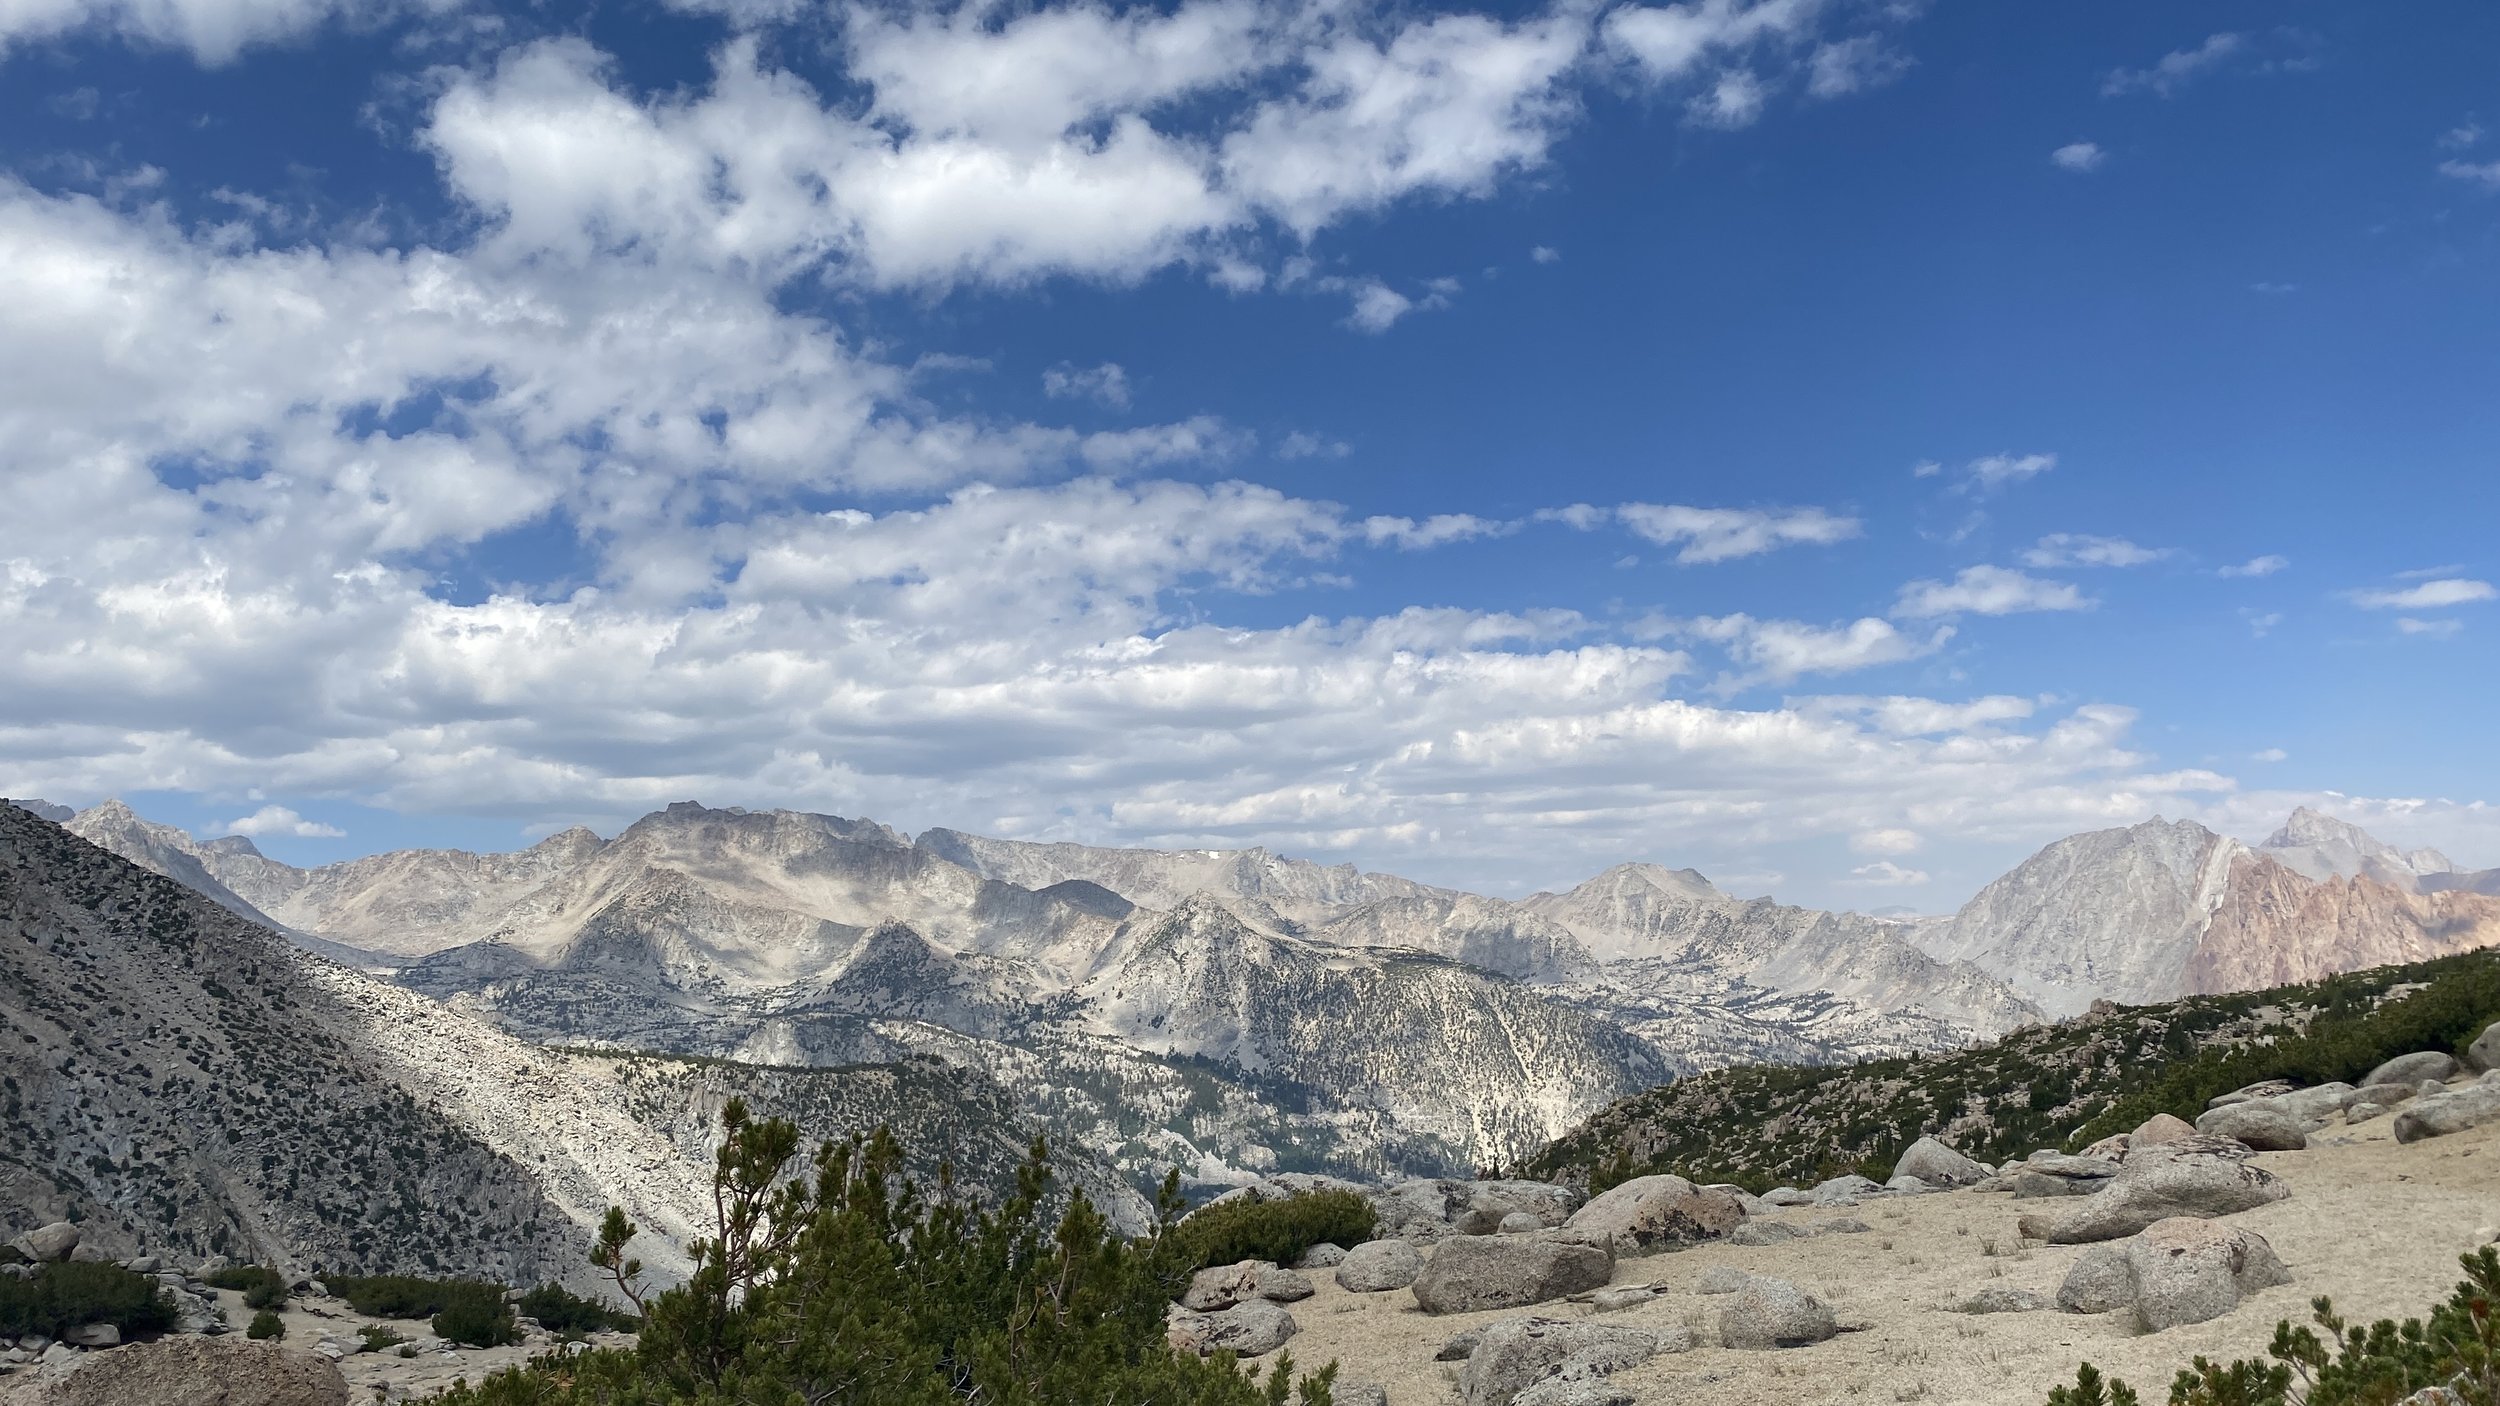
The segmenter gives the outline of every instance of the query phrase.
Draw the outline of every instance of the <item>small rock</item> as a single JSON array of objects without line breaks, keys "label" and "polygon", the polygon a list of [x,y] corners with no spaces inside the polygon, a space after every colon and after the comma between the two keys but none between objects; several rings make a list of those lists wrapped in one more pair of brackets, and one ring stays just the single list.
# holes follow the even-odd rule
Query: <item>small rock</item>
[{"label": "small rock", "polygon": [[[2500,1120],[2500,1085],[2488,1079],[2417,1099],[2396,1116],[2394,1127],[2396,1141],[2407,1144],[2431,1137],[2449,1134]],[[2489,1030],[2483,1038],[2492,1038]]]},{"label": "small rock", "polygon": [[1837,1321],[1829,1305],[1788,1281],[1758,1276],[1751,1278],[1719,1314],[1721,1345],[1734,1349],[1761,1350],[1803,1346],[1828,1340],[1837,1332]]},{"label": "small rock", "polygon": [[1895,1164],[1896,1174],[1914,1177],[1923,1182],[1940,1186],[1963,1186],[1982,1180],[1989,1174],[1989,1169],[1931,1136],[1923,1136],[1906,1148]]},{"label": "small rock", "polygon": [[107,1348],[119,1346],[122,1340],[119,1329],[112,1323],[88,1323],[74,1326],[65,1330],[64,1340],[75,1346],[93,1349]]},{"label": "small rock", "polygon": [[1482,1338],[1485,1329],[1481,1327],[1464,1330],[1447,1340],[1436,1353],[1435,1360],[1441,1362],[1463,1361],[1472,1354]]},{"label": "small rock", "polygon": [[2289,1282],[2291,1277],[2262,1235],[2196,1218],[2176,1218],[2156,1223],[2128,1242],[2124,1252],[2135,1290],[2134,1301],[2140,1324],[2148,1333],[2209,1320],[2230,1312],[2248,1293]]},{"label": "small rock", "polygon": [[1764,1193],[1760,1199],[1771,1206],[1783,1208],[1815,1204],[1811,1193],[1793,1187],[1781,1186]]},{"label": "small rock", "polygon": [[2229,1137],[2260,1151],[2300,1150],[2308,1145],[2303,1119],[2274,1100],[2253,1100],[2210,1110],[2199,1117],[2195,1126],[2199,1133]]},{"label": "small rock", "polygon": [[1374,1383],[1340,1380],[1332,1386],[1332,1400],[1336,1406],[1388,1406],[1388,1397],[1385,1387]]},{"label": "small rock", "polygon": [[1502,1319],[1488,1326],[1460,1372],[1459,1393],[1465,1406],[1513,1406],[1529,1388],[1552,1378],[1589,1383],[1668,1350],[1683,1350],[1691,1346],[1688,1333],[1670,1345],[1670,1337],[1634,1328],[1538,1317]]},{"label": "small rock", "polygon": [[[2358,1092],[2355,1102],[2373,1102],[2389,1109],[2422,1093],[2422,1084],[2406,1083],[2365,1084]],[[2443,1092],[2446,1085],[2433,1081],[2422,1081],[2434,1085]],[[2348,1121],[2350,1112],[2347,1108]]]},{"label": "small rock", "polygon": [[1621,1311],[1654,1301],[1662,1296],[1654,1290],[1641,1286],[1621,1286],[1598,1290],[1591,1299],[1592,1310],[1599,1313]]},{"label": "small rock", "polygon": [[1856,1234],[1869,1233],[1872,1228],[1862,1220],[1850,1217],[1839,1217],[1817,1222],[1813,1228],[1815,1234]]},{"label": "small rock", "polygon": [[2385,1083],[2403,1083],[2416,1085],[2426,1080],[2445,1080],[2460,1072],[2459,1062],[2452,1056],[2445,1053],[2425,1051],[2393,1058],[2376,1067],[2361,1082],[2364,1086]]},{"label": "small rock", "polygon": [[2349,1126],[2373,1120],[2386,1114],[2388,1110],[2377,1102],[2362,1101],[2354,1103],[2346,1112],[2346,1121]]},{"label": "small rock", "polygon": [[161,1257],[150,1255],[142,1255],[124,1262],[123,1267],[134,1272],[154,1275],[165,1269],[165,1265]]},{"label": "small rock", "polygon": [[1384,1292],[1408,1287],[1415,1283],[1423,1268],[1423,1258],[1413,1245],[1403,1240],[1371,1241],[1347,1251],[1343,1260],[1336,1266],[1335,1277],[1340,1288],[1359,1293]]},{"label": "small rock", "polygon": [[1760,1221],[1746,1223],[1726,1238],[1728,1244],[1752,1247],[1770,1246],[1805,1237],[1805,1232],[1792,1225],[1774,1221]]},{"label": "small rock", "polygon": [[1897,1175],[1884,1183],[1885,1191],[1898,1195],[1917,1195],[1930,1194],[1941,1189],[1914,1176]]},{"label": "small rock", "polygon": [[1417,1304],[1428,1313],[1470,1312],[1488,1309],[1523,1307],[1606,1286],[1614,1269],[1613,1255],[1598,1247],[1556,1239],[1519,1236],[1462,1238],[1443,1241],[1411,1285]]},{"label": "small rock", "polygon": [[2065,1311],[2082,1314],[2098,1314],[2126,1307],[2134,1301],[2134,1285],[2123,1248],[2103,1243],[2090,1248],[2071,1266],[2056,1295],[2057,1306]]},{"label": "small rock", "polygon": [[2188,1122],[2168,1113],[2160,1113],[2149,1119],[2130,1135],[2130,1151],[2134,1148],[2176,1143],[2194,1135],[2194,1128]]},{"label": "small rock", "polygon": [[2214,1098],[2208,1102],[2208,1109],[2218,1108],[2256,1099],[2271,1097],[2291,1092],[2294,1086],[2287,1081],[2278,1079],[2262,1081]]},{"label": "small rock", "polygon": [[2471,1043],[2466,1050],[2465,1063],[2471,1071],[2484,1072],[2500,1069],[2500,1021],[2496,1021]]},{"label": "small rock", "polygon": [[1330,1242],[1322,1242],[1312,1246],[1300,1257],[1295,1267],[1304,1270],[1332,1268],[1342,1263],[1348,1252],[1342,1247]]},{"label": "small rock", "polygon": [[1703,1274],[1696,1287],[1696,1292],[1705,1295],[1720,1295],[1738,1292],[1753,1278],[1749,1273],[1732,1267],[1722,1266],[1712,1268]]},{"label": "small rock", "polygon": [[1533,1213],[1521,1211],[1506,1214],[1499,1224],[1498,1231],[1503,1234],[1519,1234],[1532,1232],[1545,1228],[1541,1219]]},{"label": "small rock", "polygon": [[1197,1272],[1180,1300],[1183,1307],[1197,1312],[1213,1312],[1261,1296],[1259,1286],[1261,1271],[1276,1271],[1276,1266],[1269,1262],[1244,1261],[1235,1264],[1208,1268]]},{"label": "small rock", "polygon": [[1175,1348],[1203,1356],[1228,1349],[1243,1357],[1255,1357],[1279,1348],[1298,1331],[1298,1326],[1288,1311],[1263,1299],[1253,1299],[1211,1314],[1178,1309],[1167,1323],[1167,1336]]},{"label": "small rock", "polygon": [[2000,1286],[1987,1286],[1976,1291],[1963,1300],[1953,1311],[1969,1314],[2046,1311],[2058,1307],[2051,1299],[2033,1291]]},{"label": "small rock", "polygon": [[1813,1204],[1824,1206],[1854,1205],[1862,1198],[1882,1193],[1881,1185],[1866,1177],[1851,1174],[1830,1179],[1817,1185],[1813,1191]]}]

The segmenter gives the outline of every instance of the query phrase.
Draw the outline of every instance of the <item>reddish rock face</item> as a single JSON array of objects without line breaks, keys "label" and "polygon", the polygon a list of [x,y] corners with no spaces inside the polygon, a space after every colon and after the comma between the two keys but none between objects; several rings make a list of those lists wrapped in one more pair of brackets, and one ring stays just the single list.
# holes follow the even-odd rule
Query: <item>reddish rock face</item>
[{"label": "reddish rock face", "polygon": [[2307,879],[2268,856],[2242,856],[2233,862],[2224,899],[2190,955],[2182,978],[2186,994],[2219,993],[2272,987],[2380,965],[2420,961],[2500,943],[2500,898],[2462,890],[2418,894],[2367,878]]}]

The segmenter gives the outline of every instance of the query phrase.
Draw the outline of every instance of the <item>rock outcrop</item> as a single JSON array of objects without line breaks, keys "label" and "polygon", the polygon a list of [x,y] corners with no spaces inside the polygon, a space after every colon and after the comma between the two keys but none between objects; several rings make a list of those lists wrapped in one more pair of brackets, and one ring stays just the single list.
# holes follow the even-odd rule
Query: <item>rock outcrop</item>
[{"label": "rock outcrop", "polygon": [[1589,1201],[1567,1219],[1567,1228],[1610,1237],[1615,1255],[1624,1256],[1645,1254],[1727,1235],[1746,1220],[1746,1212],[1735,1196],[1723,1191],[1700,1188],[1684,1178],[1671,1175],[1655,1175],[1628,1180]]},{"label": "rock outcrop", "polygon": [[1583,1241],[1541,1236],[1459,1237],[1440,1243],[1411,1287],[1418,1306],[1433,1314],[1525,1307],[1604,1287],[1611,1279],[1614,1261],[1610,1251]]},{"label": "rock outcrop", "polygon": [[2178,1217],[2210,1218],[2236,1213],[2281,1200],[2290,1194],[2289,1186],[2273,1174],[2229,1157],[2204,1150],[2147,1158],[2130,1157],[2106,1188],[2078,1200],[2073,1207],[2054,1216],[2024,1216],[2019,1228],[2026,1237],[2061,1244],[2092,1243],[2131,1236],[2158,1222]]},{"label": "rock outcrop", "polygon": [[1679,1329],[1667,1335],[1628,1327],[1539,1317],[1503,1319],[1486,1327],[1464,1359],[1457,1386],[1464,1406],[1511,1406],[1533,1387],[1553,1380],[1594,1380],[1662,1353],[1690,1348],[1691,1336]]}]

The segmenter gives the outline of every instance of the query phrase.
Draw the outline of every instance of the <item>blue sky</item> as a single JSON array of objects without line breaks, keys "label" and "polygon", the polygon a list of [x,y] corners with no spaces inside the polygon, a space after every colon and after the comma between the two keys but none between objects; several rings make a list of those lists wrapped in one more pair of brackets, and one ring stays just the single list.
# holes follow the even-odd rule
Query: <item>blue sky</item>
[{"label": "blue sky", "polygon": [[85,804],[114,793],[205,834],[236,825],[298,862],[422,842],[497,847],[688,797],[1098,843],[1253,844],[1508,893],[1565,884],[1626,858],[1696,865],[1733,888],[1832,905],[1942,909],[2048,838],[2164,813],[2256,839],[2304,802],[2477,864],[2500,864],[2490,537],[2500,425],[2500,11],[2469,3],[2014,6],[1778,0],[1426,10],[1290,0],[1195,0],[1178,6],[847,7],[764,0],[533,7],[312,0],[39,1],[0,14],[0,466],[15,506],[0,530],[0,791]]}]

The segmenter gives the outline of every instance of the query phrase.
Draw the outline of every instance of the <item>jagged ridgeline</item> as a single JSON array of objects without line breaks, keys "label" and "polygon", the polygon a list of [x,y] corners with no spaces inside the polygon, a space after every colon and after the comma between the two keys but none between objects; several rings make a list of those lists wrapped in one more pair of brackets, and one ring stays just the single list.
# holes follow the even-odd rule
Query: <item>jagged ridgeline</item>
[{"label": "jagged ridgeline", "polygon": [[2135,1006],[2103,1005],[2070,1022],[2030,1027],[1968,1051],[1874,1060],[1847,1067],[1752,1066],[1710,1072],[1616,1102],[1527,1160],[1521,1174],[1604,1187],[1638,1175],[1665,1172],[1763,1190],[1780,1184],[1806,1185],[1854,1171],[1883,1181],[1907,1144],[1931,1134],[1982,1160],[2005,1160],[2045,1146],[2075,1149],[2163,1112],[2192,1118],[2212,1096],[2277,1076],[2305,1085],[2357,1078],[2385,1059],[2420,1050],[2457,1048],[2500,1016],[2500,950],[2486,950],[2264,990]]},{"label": "jagged ridgeline", "polygon": [[[588,1227],[612,1203],[653,1231],[655,1267],[669,1272],[671,1251],[707,1224],[717,1112],[731,1098],[796,1122],[810,1143],[889,1125],[924,1182],[944,1160],[967,1195],[993,1205],[1007,1198],[1038,1125],[1009,1093],[980,1072],[922,1057],[873,1066],[788,1069],[644,1053],[545,1049],[311,954],[185,887],[137,867],[22,809],[0,805],[0,1234],[74,1218],[94,1245],[112,1253],[211,1254],[304,1270],[463,1274],[523,1283],[587,1274]],[[1057,1185],[1084,1191],[1122,1226],[1143,1224],[1145,1203],[1097,1160],[1055,1148]]]}]

